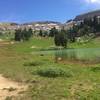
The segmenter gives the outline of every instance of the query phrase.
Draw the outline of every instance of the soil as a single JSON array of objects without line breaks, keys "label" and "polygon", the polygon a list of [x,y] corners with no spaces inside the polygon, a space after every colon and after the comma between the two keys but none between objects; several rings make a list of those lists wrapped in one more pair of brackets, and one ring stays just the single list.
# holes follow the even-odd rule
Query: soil
[{"label": "soil", "polygon": [[27,86],[21,83],[15,82],[11,80],[8,80],[10,79],[3,77],[1,74],[0,77],[0,100],[5,100],[6,98],[7,97],[16,96],[20,95],[18,94],[26,90]]}]

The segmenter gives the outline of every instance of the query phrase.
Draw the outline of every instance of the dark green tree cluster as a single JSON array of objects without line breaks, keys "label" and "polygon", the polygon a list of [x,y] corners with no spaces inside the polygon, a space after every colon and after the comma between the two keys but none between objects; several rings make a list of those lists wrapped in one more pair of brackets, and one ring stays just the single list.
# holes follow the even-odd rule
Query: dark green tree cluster
[{"label": "dark green tree cluster", "polygon": [[[86,18],[83,20],[84,21],[79,24],[80,25],[73,26],[72,31],[76,32],[78,37],[79,35],[80,37],[86,35],[90,35],[88,34],[94,33],[95,36],[96,34],[96,33],[100,32],[100,18],[99,18],[95,16],[92,18]],[[70,31],[70,33],[71,33],[71,32]]]},{"label": "dark green tree cluster", "polygon": [[31,28],[27,30],[26,28],[23,30],[19,29],[15,30],[15,41],[26,41],[30,39],[33,34],[32,29]]},{"label": "dark green tree cluster", "polygon": [[61,46],[65,48],[67,47],[67,42],[68,38],[65,30],[61,29],[63,30],[56,32],[55,36],[54,37],[54,41],[56,46]]},{"label": "dark green tree cluster", "polygon": [[75,39],[77,35],[78,28],[75,26],[73,26],[73,27],[68,30],[67,29],[68,40],[71,42],[75,42],[76,39]]},{"label": "dark green tree cluster", "polygon": [[46,31],[40,30],[39,33],[40,38],[41,37],[45,37],[48,36],[48,32]]},{"label": "dark green tree cluster", "polygon": [[39,32],[39,36],[41,36],[42,38],[43,34],[42,30],[41,29]]},{"label": "dark green tree cluster", "polygon": [[55,27],[51,29],[49,33],[49,37],[54,37],[58,32],[58,31]]}]

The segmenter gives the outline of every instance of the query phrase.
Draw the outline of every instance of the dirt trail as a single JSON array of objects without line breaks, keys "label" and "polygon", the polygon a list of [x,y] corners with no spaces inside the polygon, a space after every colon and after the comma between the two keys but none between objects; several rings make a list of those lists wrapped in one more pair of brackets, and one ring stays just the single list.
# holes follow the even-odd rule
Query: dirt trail
[{"label": "dirt trail", "polygon": [[5,100],[8,95],[9,97],[12,96],[16,96],[21,92],[25,91],[27,87],[27,86],[24,85],[20,83],[12,81],[6,78],[4,78],[1,74],[0,77],[0,100]]}]

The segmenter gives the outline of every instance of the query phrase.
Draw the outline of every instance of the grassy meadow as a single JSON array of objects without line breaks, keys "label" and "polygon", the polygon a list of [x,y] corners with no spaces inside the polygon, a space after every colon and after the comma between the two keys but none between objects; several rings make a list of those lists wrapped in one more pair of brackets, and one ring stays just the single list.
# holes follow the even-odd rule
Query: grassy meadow
[{"label": "grassy meadow", "polygon": [[[16,96],[15,100],[100,100],[100,63],[86,63],[78,61],[79,62],[69,61],[56,61],[55,57],[52,53],[52,55],[48,54],[32,54],[32,52],[46,50],[51,50],[56,48],[55,46],[54,48],[53,38],[43,38],[35,37],[30,40],[31,41],[26,42],[11,44],[0,46],[0,74],[2,74],[6,77],[19,82],[23,82],[27,84],[30,84],[29,88],[24,94],[26,95],[17,97]],[[100,48],[100,38],[96,38],[98,39],[91,40],[90,42],[81,44],[77,43],[74,43],[68,44],[68,48]]]}]

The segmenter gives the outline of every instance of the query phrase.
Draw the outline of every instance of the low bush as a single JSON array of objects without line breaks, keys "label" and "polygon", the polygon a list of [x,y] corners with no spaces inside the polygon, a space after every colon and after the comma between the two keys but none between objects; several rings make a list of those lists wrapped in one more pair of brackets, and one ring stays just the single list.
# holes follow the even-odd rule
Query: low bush
[{"label": "low bush", "polygon": [[38,66],[42,64],[39,62],[27,62],[22,65],[27,66]]},{"label": "low bush", "polygon": [[96,72],[100,72],[100,67],[93,67],[92,66],[91,71]]},{"label": "low bush", "polygon": [[57,77],[69,77],[73,76],[73,74],[71,70],[66,70],[62,68],[43,68],[45,69],[41,69],[37,71],[37,74],[44,77],[54,77],[52,78]]}]

